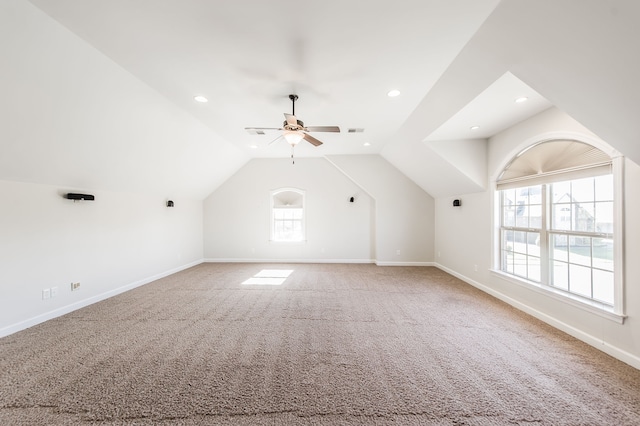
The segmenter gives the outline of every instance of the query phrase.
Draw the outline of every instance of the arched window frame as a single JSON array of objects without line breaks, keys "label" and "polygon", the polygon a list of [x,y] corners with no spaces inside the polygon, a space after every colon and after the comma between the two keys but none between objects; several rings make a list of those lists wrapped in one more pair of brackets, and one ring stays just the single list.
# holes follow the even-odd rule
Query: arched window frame
[{"label": "arched window frame", "polygon": [[[270,241],[278,243],[302,243],[306,242],[306,191],[298,188],[289,187],[285,187],[270,191]],[[276,201],[278,196],[286,192],[290,192],[299,195],[301,200],[300,205],[293,206],[293,209],[301,210],[299,217],[288,219],[284,219],[278,214],[278,210],[284,210],[284,207],[279,207]],[[283,238],[282,234],[278,232],[279,223],[285,222],[283,221],[295,223],[300,225],[298,236],[291,239]]]},{"label": "arched window frame", "polygon": [[[569,132],[552,132],[524,141],[511,151],[511,155],[507,155],[491,178],[491,187],[495,190],[491,191],[493,214],[492,263],[492,273],[509,282],[520,285],[571,305],[622,324],[626,318],[624,310],[624,183],[624,157],[618,152],[600,140],[586,135]],[[498,177],[517,155],[540,143],[553,141],[556,140],[573,140],[587,144],[599,149],[611,157],[614,198],[614,225],[613,229],[614,263],[614,302],[612,307],[599,302],[582,298],[566,292],[558,290],[544,283],[538,283],[506,273],[501,270],[501,213],[500,192],[497,188]]]}]

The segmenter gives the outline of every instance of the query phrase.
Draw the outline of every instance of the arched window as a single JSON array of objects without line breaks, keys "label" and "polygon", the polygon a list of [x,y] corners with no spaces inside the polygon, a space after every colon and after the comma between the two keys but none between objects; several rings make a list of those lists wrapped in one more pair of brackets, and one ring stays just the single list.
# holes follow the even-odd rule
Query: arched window
[{"label": "arched window", "polygon": [[621,204],[619,200],[621,181],[621,159],[613,159],[597,148],[577,140],[552,140],[536,144],[522,151],[506,166],[496,181],[499,198],[499,271],[540,287],[622,316],[622,250],[621,233],[616,231],[621,224],[616,223],[621,214]]},{"label": "arched window", "polygon": [[301,190],[292,188],[282,188],[271,192],[271,240],[279,242],[301,242],[305,240],[305,192]]}]

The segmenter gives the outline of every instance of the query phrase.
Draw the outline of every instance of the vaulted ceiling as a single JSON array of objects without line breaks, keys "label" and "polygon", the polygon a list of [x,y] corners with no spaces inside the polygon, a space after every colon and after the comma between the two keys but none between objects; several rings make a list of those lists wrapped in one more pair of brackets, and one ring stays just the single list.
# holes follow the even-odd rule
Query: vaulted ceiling
[{"label": "vaulted ceiling", "polygon": [[[291,148],[282,141],[269,144],[278,134],[252,135],[244,127],[279,127],[291,108],[289,93],[299,94],[295,114],[308,125],[339,125],[343,132],[313,134],[325,143],[318,148],[303,142],[295,148],[296,156],[327,156],[341,154],[381,154],[429,193],[439,196],[482,190],[486,186],[477,167],[464,166],[448,157],[448,147],[466,148],[481,155],[490,136],[555,104],[633,160],[639,162],[640,108],[637,101],[640,90],[639,7],[637,2],[586,0],[528,2],[500,0],[401,0],[397,2],[256,0],[221,2],[201,0],[8,0],[2,3],[0,52],[6,60],[0,75],[6,95],[0,101],[0,111],[7,122],[0,144],[9,155],[0,160],[0,179],[116,189],[179,191],[202,199],[251,157],[287,157]],[[517,96],[529,96],[529,103],[514,104]],[[194,102],[195,95],[206,96],[208,103]],[[392,88],[401,91],[398,97],[386,96]]]}]

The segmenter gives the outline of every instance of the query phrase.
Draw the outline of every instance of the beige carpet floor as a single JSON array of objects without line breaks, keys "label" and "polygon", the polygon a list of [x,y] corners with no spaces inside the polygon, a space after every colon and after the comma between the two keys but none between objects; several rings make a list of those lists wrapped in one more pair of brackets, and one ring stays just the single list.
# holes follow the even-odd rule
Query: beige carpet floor
[{"label": "beige carpet floor", "polygon": [[[91,306],[0,339],[0,425],[34,425],[93,423],[102,425],[147,424],[296,425],[640,425],[640,371],[618,361],[597,350],[518,311],[433,267],[379,267],[372,265],[260,264],[202,264]],[[293,269],[292,273],[282,285],[241,284],[262,269]]]}]

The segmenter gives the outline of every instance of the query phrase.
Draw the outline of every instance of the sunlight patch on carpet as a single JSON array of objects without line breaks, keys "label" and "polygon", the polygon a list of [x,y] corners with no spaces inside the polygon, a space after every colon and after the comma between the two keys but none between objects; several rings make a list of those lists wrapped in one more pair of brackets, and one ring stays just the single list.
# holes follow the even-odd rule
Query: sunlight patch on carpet
[{"label": "sunlight patch on carpet", "polygon": [[246,285],[282,285],[285,281],[290,275],[294,270],[274,269],[263,269],[252,277],[246,280],[241,284]]}]

